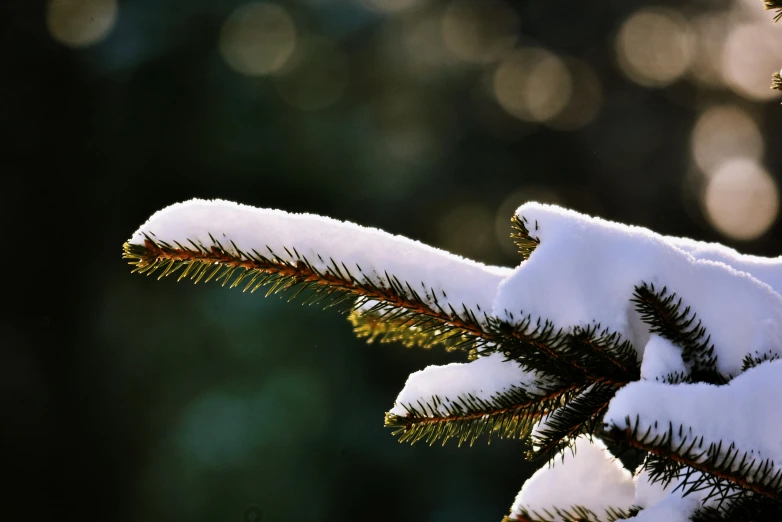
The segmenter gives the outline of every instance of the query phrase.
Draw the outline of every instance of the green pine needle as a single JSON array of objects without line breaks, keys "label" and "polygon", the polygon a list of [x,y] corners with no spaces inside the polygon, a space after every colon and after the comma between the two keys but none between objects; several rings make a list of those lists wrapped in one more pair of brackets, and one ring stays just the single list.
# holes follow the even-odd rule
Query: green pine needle
[{"label": "green pine needle", "polygon": [[482,323],[474,312],[463,306],[458,310],[449,305],[445,307],[441,305],[435,291],[422,286],[419,290],[389,274],[368,276],[358,266],[351,268],[332,259],[328,260],[327,268],[319,269],[294,249],[285,251],[293,261],[282,259],[274,252],[242,251],[233,243],[226,247],[214,238],[209,246],[191,242],[187,247],[177,242],[173,245],[147,237],[143,245],[125,243],[122,254],[135,267],[132,271],[147,275],[158,274],[158,279],[177,274],[177,280],[188,278],[195,282],[215,281],[232,288],[241,286],[244,291],[254,292],[266,287],[266,296],[274,294],[292,299],[300,297],[304,304],[318,304],[326,308],[335,307],[344,312],[360,309],[362,314],[370,314],[392,324],[412,326],[438,342],[453,341],[458,337],[464,348],[469,349],[495,342],[496,337],[486,330],[486,317]]},{"label": "green pine needle", "polygon": [[[782,469],[777,469],[772,461],[756,459],[751,453],[738,450],[734,443],[705,443],[703,438],[687,427],[670,425],[663,433],[652,433],[652,425],[646,430],[640,430],[640,419],[631,420],[628,416],[625,428],[615,427],[607,433],[607,437],[617,443],[624,443],[649,454],[644,466],[648,470],[651,481],[667,484],[678,480],[677,488],[685,495],[697,491],[707,491],[704,502],[717,498],[716,509],[722,511],[729,509],[731,503],[746,496],[758,496],[777,504],[777,509],[782,509]],[[674,433],[680,442],[674,445]]]},{"label": "green pine needle", "polygon": [[566,509],[554,507],[551,509],[545,509],[541,511],[524,511],[520,514],[512,516],[507,516],[502,519],[502,522],[614,522],[627,519],[636,515],[640,511],[636,508],[632,508],[628,510],[612,507],[606,508],[603,515],[599,516],[593,511],[583,506],[576,505]]},{"label": "green pine needle", "polygon": [[782,19],[782,3],[778,0],[764,0],[764,8],[767,10],[775,10],[777,11],[773,19],[775,23]]},{"label": "green pine needle", "polygon": [[442,346],[448,351],[461,349],[466,350],[473,350],[485,344],[483,338],[465,334],[463,330],[449,327],[440,320],[433,319],[429,317],[406,314],[402,316],[389,317],[390,313],[385,315],[361,310],[352,310],[347,318],[352,325],[356,336],[367,340],[370,344],[376,342],[383,344],[397,342],[408,348],[417,347],[428,349],[438,345]]},{"label": "green pine needle", "polygon": [[589,386],[577,397],[564,406],[553,411],[545,421],[545,426],[538,435],[533,436],[533,448],[528,454],[528,458],[538,460],[550,460],[567,448],[575,451],[573,445],[578,435],[585,435],[592,436],[598,433],[602,427],[602,416],[617,391],[617,387],[611,383],[598,382]]},{"label": "green pine needle", "polygon": [[725,384],[730,378],[719,373],[716,368],[717,357],[714,353],[714,345],[710,343],[710,338],[696,313],[692,312],[689,306],[683,307],[682,299],[674,293],[668,293],[666,286],[657,292],[653,284],[643,283],[635,288],[632,300],[636,305],[635,309],[641,316],[642,321],[649,325],[650,332],[661,336],[681,348],[684,362],[691,366],[691,378],[693,382],[706,382],[714,384]]},{"label": "green pine needle", "polygon": [[[518,248],[523,260],[528,259],[531,254],[540,242],[538,238],[531,236],[527,224],[526,218],[515,215],[511,218],[512,231],[510,236],[514,241]],[[536,221],[535,226],[535,230],[539,229]]]},{"label": "green pine needle", "polygon": [[387,413],[385,423],[387,427],[396,428],[393,434],[399,437],[400,442],[414,443],[422,440],[431,445],[442,439],[442,445],[454,437],[460,446],[467,441],[471,446],[480,435],[488,434],[490,443],[492,435],[501,438],[523,438],[529,434],[534,425],[553,410],[567,404],[584,391],[584,387],[570,385],[550,385],[539,393],[531,393],[519,387],[512,387],[487,399],[482,399],[470,394],[452,399],[436,397],[427,402],[421,401],[414,405],[403,405],[407,414],[403,416]]}]

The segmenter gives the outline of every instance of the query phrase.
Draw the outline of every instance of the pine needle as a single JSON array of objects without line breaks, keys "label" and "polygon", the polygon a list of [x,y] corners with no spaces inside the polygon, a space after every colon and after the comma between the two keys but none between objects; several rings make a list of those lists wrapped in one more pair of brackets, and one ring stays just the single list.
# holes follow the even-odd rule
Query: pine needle
[{"label": "pine needle", "polygon": [[764,8],[767,10],[776,10],[777,12],[773,19],[775,23],[782,19],[782,2],[778,0],[764,0]]}]

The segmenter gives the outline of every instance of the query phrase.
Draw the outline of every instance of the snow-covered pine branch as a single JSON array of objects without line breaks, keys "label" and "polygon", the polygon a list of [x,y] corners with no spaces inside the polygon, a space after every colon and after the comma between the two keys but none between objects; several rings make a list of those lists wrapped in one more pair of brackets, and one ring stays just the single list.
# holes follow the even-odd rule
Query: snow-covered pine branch
[{"label": "snow-covered pine branch", "polygon": [[[581,520],[610,521],[633,517],[650,520],[751,520],[760,513],[782,515],[782,449],[774,437],[782,425],[782,411],[775,405],[782,369],[782,311],[782,260],[741,255],[723,246],[663,236],[641,228],[612,223],[548,205],[531,203],[521,206],[511,220],[522,261],[516,268],[488,267],[398,236],[325,218],[252,208],[227,202],[194,200],[156,212],[125,244],[124,253],[138,272],[218,281],[253,291],[266,285],[267,291],[347,310],[358,336],[426,347],[436,345],[465,350],[469,362],[430,367],[411,375],[385,419],[403,441],[473,442],[481,435],[530,439],[532,457],[550,461],[522,487],[508,519],[526,521]],[[636,470],[626,470],[608,451],[644,463]]]}]

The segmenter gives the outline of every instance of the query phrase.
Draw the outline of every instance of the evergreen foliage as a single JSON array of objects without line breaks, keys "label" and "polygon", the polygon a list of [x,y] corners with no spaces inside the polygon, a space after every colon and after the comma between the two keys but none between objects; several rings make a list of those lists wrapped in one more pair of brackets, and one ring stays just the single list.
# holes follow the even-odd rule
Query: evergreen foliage
[{"label": "evergreen foliage", "polygon": [[[646,470],[652,483],[671,486],[685,495],[704,491],[702,506],[690,519],[696,522],[782,520],[782,472],[771,460],[737,449],[735,441],[705,442],[704,436],[687,426],[670,424],[660,431],[656,421],[644,430],[640,419],[625,418],[625,426],[605,429],[602,418],[618,389],[641,378],[638,350],[630,341],[596,323],[589,326],[556,325],[548,319],[506,310],[509,321],[493,316],[490,311],[442,304],[437,291],[425,284],[399,280],[394,274],[365,273],[361,268],[318,256],[317,265],[294,249],[285,249],[286,259],[267,247],[265,252],[241,250],[235,243],[224,244],[210,235],[211,243],[170,244],[145,234],[144,245],[125,243],[122,253],[138,273],[163,277],[178,274],[178,280],[211,281],[253,292],[265,287],[267,295],[277,295],[346,312],[357,336],[371,342],[399,342],[405,346],[465,351],[471,358],[498,353],[539,377],[534,392],[516,385],[485,398],[470,393],[453,397],[432,396],[415,404],[402,404],[405,414],[386,413],[385,423],[402,442],[445,443],[451,439],[472,445],[480,436],[532,439],[527,457],[556,465],[556,457],[573,448],[577,436],[599,437],[626,462],[641,463],[637,471]],[[686,305],[686,297],[640,280],[629,298],[649,332],[663,337],[679,348],[688,371],[671,373],[661,379],[672,385],[686,382],[725,385],[735,376],[720,374],[711,338],[694,310]],[[505,518],[503,522],[611,522],[634,517],[642,508],[612,508],[598,514],[583,506],[562,506],[539,512],[521,512]],[[521,216],[513,216],[511,236],[523,261],[528,259],[541,242],[533,233],[540,227]],[[746,354],[741,372],[778,358],[774,353]],[[765,0],[765,9],[776,10],[774,21],[782,20],[782,2]],[[772,88],[782,90],[782,76],[774,72]]]},{"label": "evergreen foliage", "polygon": [[[697,513],[695,520],[754,520],[755,514],[782,514],[782,473],[771,462],[737,450],[733,441],[705,444],[702,436],[687,427],[670,425],[662,434],[651,429],[641,430],[639,420],[627,419],[626,428],[604,431],[602,419],[609,403],[619,388],[640,378],[639,355],[630,341],[596,323],[585,328],[557,326],[547,319],[508,313],[511,323],[481,310],[482,316],[469,309],[440,305],[438,293],[422,284],[418,288],[389,274],[367,274],[357,265],[352,268],[332,258],[320,269],[295,250],[285,250],[292,262],[272,252],[243,251],[235,244],[225,245],[211,236],[212,244],[171,244],[146,236],[144,245],[124,244],[124,255],[139,273],[215,282],[253,292],[264,287],[267,295],[277,295],[347,312],[357,335],[368,340],[428,348],[439,346],[480,356],[498,353],[539,376],[534,392],[515,386],[485,398],[469,394],[452,397],[435,396],[404,406],[405,415],[387,413],[385,423],[402,442],[445,443],[449,440],[472,444],[480,437],[531,438],[527,457],[556,465],[556,456],[571,448],[579,435],[602,438],[615,453],[649,471],[651,482],[673,483],[686,494],[706,490],[706,500],[716,500]],[[640,280],[629,298],[647,329],[678,346],[689,371],[668,375],[664,380],[670,383],[691,382],[726,384],[732,377],[718,373],[710,336],[694,311],[674,292]],[[506,520],[581,520],[610,521],[626,518],[637,512],[618,509],[598,515],[581,506],[558,506],[554,511],[522,514]],[[539,243],[522,217],[512,222],[513,236],[523,257],[528,257]],[[778,357],[770,353],[746,355],[742,371]]]},{"label": "evergreen foliage", "polygon": [[778,0],[764,0],[764,8],[767,10],[772,10],[776,11],[774,18],[774,22],[778,22],[782,17],[782,3]]}]

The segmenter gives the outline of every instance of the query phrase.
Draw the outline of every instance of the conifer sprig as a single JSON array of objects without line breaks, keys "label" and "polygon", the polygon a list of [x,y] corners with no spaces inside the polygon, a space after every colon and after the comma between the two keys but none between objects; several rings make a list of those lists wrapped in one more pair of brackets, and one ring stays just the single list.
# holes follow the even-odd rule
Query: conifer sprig
[{"label": "conifer sprig", "polygon": [[691,366],[692,380],[696,382],[708,382],[714,384],[724,384],[729,380],[716,370],[717,358],[705,327],[688,305],[683,307],[682,299],[674,293],[668,293],[667,286],[657,291],[653,284],[643,283],[635,287],[632,301],[643,322],[649,325],[651,333],[657,334],[682,348],[682,357],[685,363]]},{"label": "conifer sprig", "polygon": [[656,432],[656,422],[645,430],[640,427],[640,419],[626,418],[626,428],[614,427],[608,432],[609,439],[625,443],[649,454],[645,467],[650,471],[650,479],[654,482],[670,483],[675,480],[679,481],[677,486],[685,495],[696,491],[709,490],[705,499],[718,498],[717,510],[727,509],[732,501],[750,494],[758,495],[776,503],[778,509],[782,509],[782,469],[777,468],[774,462],[768,459],[762,460],[754,458],[752,454],[738,450],[733,443],[714,442],[706,443],[703,438],[684,426],[674,427],[671,423],[666,431]]},{"label": "conifer sprig", "polygon": [[764,0],[764,8],[767,10],[776,10],[776,12],[773,19],[775,23],[782,19],[782,2],[779,0]]},{"label": "conifer sprig", "polygon": [[573,506],[568,508],[562,508],[544,509],[540,511],[530,511],[524,510],[520,513],[512,516],[507,516],[502,519],[502,522],[614,522],[632,517],[638,513],[638,509],[632,508],[628,510],[612,507],[607,508],[603,514],[599,516],[593,511],[583,506]]},{"label": "conifer sprig", "polygon": [[144,245],[126,243],[123,248],[123,257],[130,260],[134,272],[149,275],[158,274],[158,279],[177,274],[179,279],[188,278],[196,282],[213,280],[232,287],[242,286],[244,291],[254,292],[265,286],[267,296],[273,294],[293,299],[301,295],[305,304],[320,304],[327,308],[335,306],[344,311],[362,309],[362,314],[373,314],[393,324],[413,325],[439,341],[459,336],[463,346],[475,347],[490,343],[495,336],[490,334],[474,312],[463,306],[458,310],[451,305],[441,306],[437,292],[422,285],[419,290],[389,274],[367,276],[357,264],[353,269],[330,258],[326,269],[320,269],[294,249],[285,251],[292,260],[284,259],[269,249],[267,253],[261,253],[256,250],[245,252],[232,242],[227,247],[211,236],[212,244],[208,246],[191,242],[187,247],[177,242],[173,245],[146,236]]},{"label": "conifer sprig", "polygon": [[411,405],[402,405],[407,413],[403,416],[387,413],[385,423],[387,427],[396,428],[393,434],[399,437],[400,442],[415,442],[422,440],[429,444],[442,440],[443,445],[451,438],[457,439],[459,445],[468,442],[471,446],[480,435],[488,434],[490,440],[493,435],[503,438],[521,438],[527,436],[538,421],[552,411],[567,404],[584,391],[584,387],[576,385],[549,385],[534,393],[516,386],[483,400],[470,394],[453,399],[434,397],[429,401]]},{"label": "conifer sprig", "polygon": [[620,335],[596,324],[586,327],[576,327],[569,333],[555,326],[550,320],[533,320],[531,316],[527,316],[515,325],[489,317],[489,329],[498,334],[494,343],[482,349],[488,352],[500,352],[506,357],[517,362],[526,369],[545,373],[567,382],[591,382],[604,381],[622,385],[640,376],[640,367],[635,350],[630,342],[622,339]]},{"label": "conifer sprig", "polygon": [[[782,91],[782,76],[780,76],[780,72],[774,72],[772,75],[772,82],[771,89]],[[776,17],[778,18],[782,15],[782,11],[780,11],[780,14]]]},{"label": "conifer sprig", "polygon": [[[538,238],[532,236],[528,228],[528,222],[526,218],[514,214],[511,220],[512,231],[510,236],[518,247],[518,251],[523,260],[527,260],[540,242]],[[536,231],[538,228],[537,221],[534,226]]]},{"label": "conifer sprig", "polygon": [[760,364],[776,360],[780,358],[779,354],[770,352],[768,352],[761,355],[755,355],[747,354],[742,361],[742,366],[741,373],[755,367]]},{"label": "conifer sprig", "polygon": [[550,460],[565,448],[570,448],[580,434],[591,436],[598,431],[602,423],[602,417],[617,389],[613,383],[597,382],[589,386],[577,397],[564,406],[553,411],[545,420],[545,427],[541,429],[539,434],[533,436],[533,449],[527,454],[530,459]]},{"label": "conifer sprig", "polygon": [[471,349],[482,344],[483,339],[464,332],[457,328],[446,328],[441,320],[433,319],[426,316],[411,316],[407,314],[401,317],[389,317],[380,313],[367,310],[353,309],[347,317],[354,329],[354,334],[359,338],[363,338],[370,344],[376,342],[383,344],[397,342],[408,348],[419,347],[427,349],[438,345],[442,346],[448,351],[460,349]]}]

